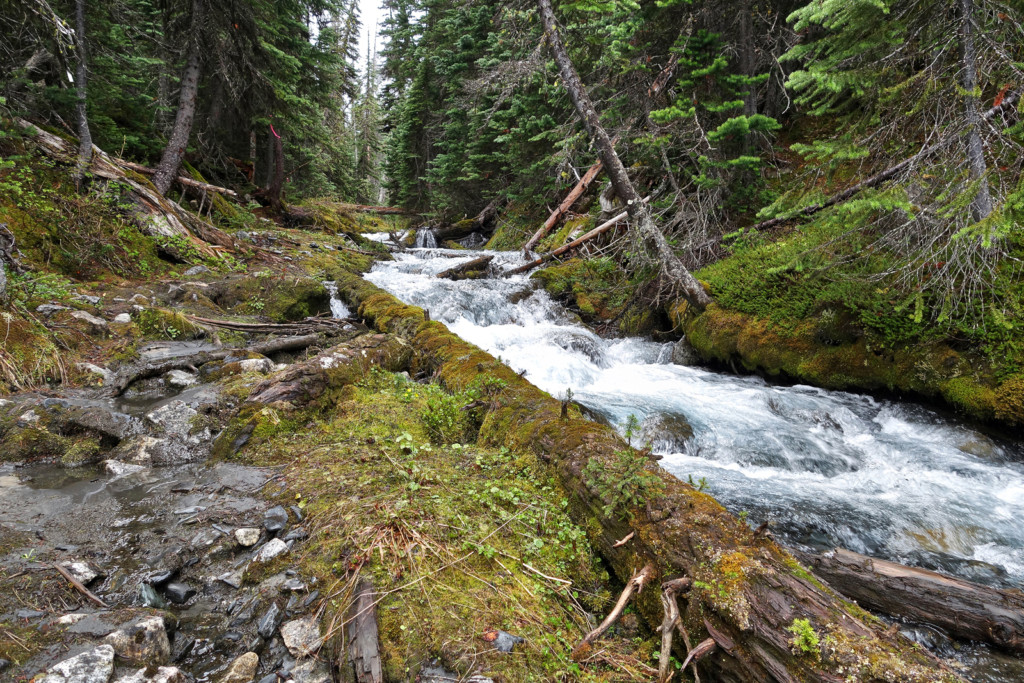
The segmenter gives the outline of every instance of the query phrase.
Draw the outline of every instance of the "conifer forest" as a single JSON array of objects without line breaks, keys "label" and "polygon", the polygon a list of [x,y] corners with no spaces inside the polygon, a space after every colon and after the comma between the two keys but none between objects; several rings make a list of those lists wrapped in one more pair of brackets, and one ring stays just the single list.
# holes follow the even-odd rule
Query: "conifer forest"
[{"label": "conifer forest", "polygon": [[670,683],[1020,683],[1024,670],[1024,3],[1002,0],[0,0],[0,681],[50,683]]}]

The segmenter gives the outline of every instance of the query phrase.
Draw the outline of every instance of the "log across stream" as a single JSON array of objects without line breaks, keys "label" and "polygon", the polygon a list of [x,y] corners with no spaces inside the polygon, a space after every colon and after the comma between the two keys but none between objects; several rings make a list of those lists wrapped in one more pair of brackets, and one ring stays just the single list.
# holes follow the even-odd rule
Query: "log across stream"
[{"label": "log across stream", "polygon": [[[665,469],[704,488],[754,527],[767,520],[780,541],[813,552],[843,547],[874,557],[928,568],[981,583],[1010,589],[1024,587],[1024,451],[1020,444],[999,441],[967,425],[920,406],[801,386],[777,387],[757,378],[728,375],[670,363],[671,346],[637,339],[604,340],[590,332],[525,277],[455,281],[435,277],[453,266],[453,252],[418,249],[376,266],[366,278],[406,302],[423,308],[461,337],[487,350],[557,398],[572,390],[573,398],[622,431],[629,415],[636,415],[642,426],[639,442],[650,440]],[[518,254],[494,253],[494,264],[504,271],[522,261]],[[1016,680],[1015,674],[986,673],[976,680]],[[484,252],[458,252],[466,261],[484,256]]]}]

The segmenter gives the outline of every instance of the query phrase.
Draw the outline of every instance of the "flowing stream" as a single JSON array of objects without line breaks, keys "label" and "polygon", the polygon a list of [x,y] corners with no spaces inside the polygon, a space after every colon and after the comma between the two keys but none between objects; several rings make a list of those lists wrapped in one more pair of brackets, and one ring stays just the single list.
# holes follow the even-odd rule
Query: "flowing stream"
[{"label": "flowing stream", "polygon": [[[444,321],[454,333],[494,354],[539,387],[561,398],[569,388],[575,399],[622,431],[631,414],[643,425],[633,443],[650,441],[668,472],[702,485],[734,513],[745,512],[751,526],[770,519],[776,534],[789,544],[817,551],[839,546],[873,556],[942,571],[992,585],[1024,587],[1024,446],[997,440],[958,420],[919,405],[803,386],[777,386],[756,377],[743,377],[670,363],[672,345],[637,339],[601,339],[524,276],[455,282],[434,277],[437,273],[486,252],[420,249],[395,255],[396,261],[377,264],[367,278],[406,302],[429,309],[432,319]],[[522,262],[517,253],[489,252],[502,270]]]}]

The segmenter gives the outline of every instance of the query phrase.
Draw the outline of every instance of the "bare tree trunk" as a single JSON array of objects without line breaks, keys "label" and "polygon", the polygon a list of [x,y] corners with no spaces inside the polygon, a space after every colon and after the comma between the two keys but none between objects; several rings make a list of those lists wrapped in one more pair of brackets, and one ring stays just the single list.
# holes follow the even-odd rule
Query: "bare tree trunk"
[{"label": "bare tree trunk", "polygon": [[281,138],[271,126],[272,141],[274,156],[273,173],[271,182],[268,189],[268,195],[271,207],[273,211],[278,212],[282,211],[282,196],[284,177],[283,143]]},{"label": "bare tree trunk", "polygon": [[992,202],[986,175],[987,170],[980,133],[982,119],[979,109],[977,93],[976,53],[973,37],[973,0],[960,0],[959,4],[961,15],[962,84],[964,91],[967,126],[967,137],[966,144],[971,180],[978,183],[977,193],[971,205],[972,219],[976,222],[986,218],[992,211]]},{"label": "bare tree trunk", "polygon": [[198,91],[198,85],[201,68],[200,61],[200,48],[198,36],[202,22],[203,6],[202,0],[192,0],[192,38],[188,50],[187,62],[180,85],[179,104],[171,134],[153,178],[153,182],[158,191],[165,195],[176,178],[187,148],[195,115]]},{"label": "bare tree trunk", "polygon": [[76,185],[81,188],[83,177],[91,162],[92,156],[92,141],[86,108],[87,98],[87,54],[85,40],[85,0],[76,0],[76,42],[77,64],[76,72],[77,112],[77,121],[79,137],[79,147],[78,156],[74,178]]},{"label": "bare tree trunk", "polygon": [[564,86],[585,126],[597,146],[599,156],[618,195],[626,204],[628,214],[635,225],[644,247],[658,262],[661,271],[668,281],[678,288],[684,298],[698,310],[705,308],[712,300],[701,284],[684,266],[654,222],[649,209],[642,201],[631,182],[625,168],[615,152],[611,139],[601,124],[596,111],[567,53],[559,35],[550,0],[538,0],[538,6],[546,37],[561,75]]}]

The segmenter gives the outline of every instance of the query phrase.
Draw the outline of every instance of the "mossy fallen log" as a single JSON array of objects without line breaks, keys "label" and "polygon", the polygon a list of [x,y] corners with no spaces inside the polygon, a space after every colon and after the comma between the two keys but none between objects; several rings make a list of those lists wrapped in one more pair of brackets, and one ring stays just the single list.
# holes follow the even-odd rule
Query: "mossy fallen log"
[{"label": "mossy fallen log", "polygon": [[[406,339],[415,351],[411,361],[412,370],[433,372],[452,391],[480,385],[496,390],[478,436],[485,443],[530,450],[553,468],[569,497],[571,516],[588,531],[591,542],[624,582],[649,563],[660,581],[686,576],[693,582],[681,615],[683,625],[695,641],[714,640],[718,648],[699,663],[717,681],[932,681],[962,681],[958,675],[818,580],[775,542],[750,530],[710,496],[668,474],[641,453],[636,453],[610,428],[588,421],[572,408],[563,417],[561,404],[488,354],[451,333],[440,323],[427,320],[422,309],[407,305],[351,273],[338,279],[339,294],[368,322],[380,330]],[[637,608],[654,630],[664,621],[660,593],[649,589],[638,597]]]}]

